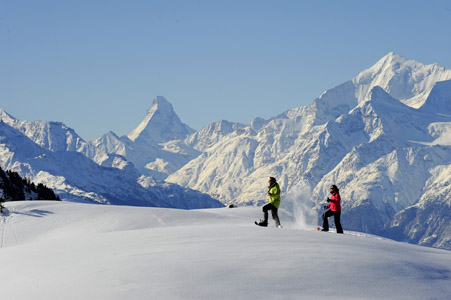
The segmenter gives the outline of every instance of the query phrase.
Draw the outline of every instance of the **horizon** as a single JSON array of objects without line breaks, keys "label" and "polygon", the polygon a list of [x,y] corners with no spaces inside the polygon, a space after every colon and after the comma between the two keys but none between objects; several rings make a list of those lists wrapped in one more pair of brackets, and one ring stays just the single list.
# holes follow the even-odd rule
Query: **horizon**
[{"label": "horizon", "polygon": [[156,96],[164,96],[173,106],[181,121],[196,130],[220,120],[248,123],[258,117],[269,118],[293,108],[308,105],[325,91],[350,80],[392,51],[405,58],[427,64],[437,63],[447,69],[451,69],[451,40],[447,31],[451,26],[451,1],[435,1],[429,4],[418,1],[381,1],[373,3],[321,1],[289,1],[281,3],[274,1],[250,1],[227,3],[204,1],[142,1],[127,3],[99,1],[95,3],[81,3],[77,1],[58,2],[43,0],[38,3],[24,1],[0,2],[0,40],[5,47],[0,48],[0,89],[2,93],[0,108],[20,120],[42,120],[62,122],[74,130],[86,141],[95,139],[110,131],[120,136],[126,135],[139,124]]}]

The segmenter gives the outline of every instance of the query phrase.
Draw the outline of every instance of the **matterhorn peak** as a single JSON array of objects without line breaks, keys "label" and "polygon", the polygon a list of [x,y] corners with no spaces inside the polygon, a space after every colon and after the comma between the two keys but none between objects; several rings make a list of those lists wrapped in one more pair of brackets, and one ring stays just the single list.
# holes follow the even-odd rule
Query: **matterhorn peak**
[{"label": "matterhorn peak", "polygon": [[195,131],[181,121],[174,111],[172,104],[163,97],[161,95],[154,98],[152,107],[148,111],[142,122],[133,130],[128,134],[128,138],[134,142],[138,140],[148,143],[158,143],[179,138],[183,138]]}]

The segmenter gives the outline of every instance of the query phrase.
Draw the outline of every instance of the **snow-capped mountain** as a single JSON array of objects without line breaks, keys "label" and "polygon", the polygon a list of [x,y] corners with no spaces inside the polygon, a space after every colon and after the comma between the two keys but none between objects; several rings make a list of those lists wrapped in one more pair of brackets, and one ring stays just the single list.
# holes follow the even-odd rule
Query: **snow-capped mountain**
[{"label": "snow-capped mountain", "polygon": [[[451,72],[436,64],[426,65],[405,59],[390,52],[372,67],[364,71],[351,80],[337,87],[327,91],[307,107],[295,108],[267,121],[259,120],[257,127],[253,124],[243,125],[232,132],[228,131],[219,140],[208,147],[201,148],[205,151],[178,171],[168,177],[167,181],[208,193],[224,202],[257,203],[265,198],[264,186],[268,176],[275,176],[287,194],[305,181],[312,187],[313,206],[319,216],[329,186],[336,183],[341,189],[343,204],[343,224],[349,229],[385,235],[426,245],[451,248],[451,239],[446,230],[451,224],[449,214],[440,212],[451,206],[449,190],[441,180],[446,177],[433,174],[451,165],[451,97]],[[420,203],[434,202],[432,195],[443,200],[437,207],[435,225],[431,225],[428,217],[433,206]],[[411,223],[420,224],[421,229],[412,229]]]},{"label": "snow-capped mountain", "polygon": [[[11,126],[0,120],[0,164],[3,169],[15,171],[21,175],[37,183],[42,183],[51,188],[64,200],[93,202],[98,203],[111,204],[164,207],[189,209],[196,208],[217,207],[224,206],[209,196],[174,184],[157,182],[140,174],[133,166],[120,156],[115,157],[110,163],[113,167],[105,167],[99,165],[79,152],[73,151],[51,151],[42,147],[23,134],[20,129],[31,133],[28,125],[33,124],[42,124],[46,122],[32,123],[18,129]],[[44,125],[39,127],[36,133],[42,128],[52,128]],[[26,124],[18,121],[12,124]],[[53,140],[47,145],[54,145]],[[36,137],[42,135],[32,135]]]},{"label": "snow-capped mountain", "polygon": [[[8,141],[29,139],[36,143],[25,150],[20,147],[13,148],[2,142],[2,167],[9,166],[26,174],[44,167],[40,164],[36,167],[22,161],[52,156],[49,165],[55,164],[54,159],[63,165],[65,160],[82,160],[83,156],[72,157],[78,152],[95,161],[83,175],[89,178],[103,172],[118,172],[117,181],[108,181],[86,190],[101,195],[107,186],[129,181],[131,186],[165,195],[164,201],[172,201],[171,207],[184,207],[177,201],[190,199],[177,185],[208,194],[224,203],[257,204],[266,201],[266,184],[268,176],[276,176],[285,196],[297,195],[300,186],[309,185],[312,195],[302,195],[312,199],[311,204],[306,204],[304,210],[313,210],[304,215],[319,217],[330,185],[338,184],[343,201],[343,226],[347,229],[377,234],[420,244],[451,249],[450,221],[451,191],[448,183],[451,163],[451,71],[436,64],[426,65],[389,53],[375,64],[352,79],[325,92],[308,106],[294,108],[268,120],[258,118],[248,124],[231,123],[225,120],[213,123],[196,132],[181,122],[170,103],[162,97],[157,97],[141,123],[127,136],[120,137],[110,131],[95,141],[84,142],[73,130],[61,123],[19,121],[0,110],[0,120],[17,130],[2,138]],[[72,170],[59,175],[56,186],[77,182]],[[124,195],[122,191],[113,191],[109,195]],[[76,195],[79,190],[69,190],[69,194]],[[22,152],[23,158],[13,161]],[[157,180],[167,179],[163,185]]]},{"label": "snow-capped mountain", "polygon": [[194,132],[195,131],[185,124],[184,125],[175,113],[171,104],[162,96],[158,96],[154,100],[153,106],[148,110],[146,115],[142,122],[133,130],[128,134],[128,138],[133,142],[150,143],[158,143],[181,139]]},{"label": "snow-capped mountain", "polygon": [[195,131],[180,121],[171,104],[163,97],[160,96],[155,98],[152,106],[148,111],[142,122],[133,130],[127,136],[119,137],[111,131],[98,139],[87,143],[78,148],[78,151],[83,153],[96,162],[103,165],[114,156],[120,155],[133,164],[142,174],[158,179],[164,179],[170,174],[176,171],[192,159],[201,153],[189,146],[185,145],[182,140]]},{"label": "snow-capped mountain", "polygon": [[392,52],[381,59],[372,67],[362,72],[351,81],[356,87],[356,97],[361,101],[367,98],[368,93],[376,86],[380,86],[393,97],[414,108],[422,107],[436,82],[443,81],[451,79],[451,70],[447,70],[436,63],[430,65],[426,65],[412,60],[408,60]]},{"label": "snow-capped mountain", "polygon": [[57,122],[37,121],[31,122],[19,120],[16,119],[1,109],[0,110],[0,120],[12,127],[17,129],[37,144],[43,148],[52,151],[76,151],[86,143],[73,129],[69,128],[61,122]]}]

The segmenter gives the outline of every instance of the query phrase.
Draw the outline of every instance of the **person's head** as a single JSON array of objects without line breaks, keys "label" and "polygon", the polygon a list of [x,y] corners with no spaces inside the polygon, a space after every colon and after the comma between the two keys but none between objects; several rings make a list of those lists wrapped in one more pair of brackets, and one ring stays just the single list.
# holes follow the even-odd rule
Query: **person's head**
[{"label": "person's head", "polygon": [[335,194],[339,192],[339,190],[337,186],[335,185],[331,185],[330,189],[330,193],[333,194]]},{"label": "person's head", "polygon": [[268,182],[269,186],[274,185],[272,184],[276,183],[276,179],[273,177],[269,177],[269,181]]}]

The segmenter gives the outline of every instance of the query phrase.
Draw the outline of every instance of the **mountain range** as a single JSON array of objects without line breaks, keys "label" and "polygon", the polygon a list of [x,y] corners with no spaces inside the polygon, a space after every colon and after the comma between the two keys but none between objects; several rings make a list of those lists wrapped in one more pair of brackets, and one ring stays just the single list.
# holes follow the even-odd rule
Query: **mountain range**
[{"label": "mountain range", "polygon": [[[109,155],[106,159],[93,160],[83,154],[93,144],[86,142],[77,135],[75,131],[58,122],[34,121],[36,122],[19,121],[0,109],[0,166],[6,170],[11,170],[34,182],[44,184],[55,191],[62,200],[94,203],[124,205],[160,207],[189,209],[198,208],[223,207],[222,203],[205,194],[174,184],[158,181],[152,178],[141,174],[133,165],[120,155]],[[110,132],[107,136],[115,136]]]},{"label": "mountain range", "polygon": [[[366,232],[417,244],[451,249],[451,120],[451,72],[437,64],[427,65],[390,53],[349,81],[325,92],[310,105],[294,108],[268,120],[258,118],[248,124],[232,123],[225,120],[213,123],[198,131],[181,122],[170,103],[163,97],[157,97],[141,123],[126,136],[120,137],[110,131],[97,140],[86,142],[62,123],[37,121],[31,122],[18,120],[0,110],[0,167],[12,170],[55,189],[62,199],[79,199],[103,203],[193,208],[201,202],[205,205],[218,205],[213,198],[224,204],[258,205],[264,202],[266,197],[265,186],[268,176],[276,177],[283,191],[282,200],[286,207],[303,205],[305,222],[317,223],[330,185],[335,183],[340,189],[343,205],[342,225],[344,229]],[[299,199],[308,199],[300,204]]]}]

